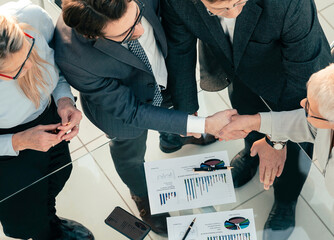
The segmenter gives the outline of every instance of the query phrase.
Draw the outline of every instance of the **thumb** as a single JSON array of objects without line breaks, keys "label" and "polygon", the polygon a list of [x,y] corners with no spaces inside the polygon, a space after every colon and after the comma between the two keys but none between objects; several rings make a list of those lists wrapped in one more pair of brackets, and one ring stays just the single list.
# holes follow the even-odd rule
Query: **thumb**
[{"label": "thumb", "polygon": [[232,116],[231,117],[234,115],[238,114],[237,110],[235,109],[229,109],[228,111],[227,109],[228,116]]},{"label": "thumb", "polygon": [[250,155],[251,157],[255,157],[258,153],[256,147],[252,146],[250,153]]},{"label": "thumb", "polygon": [[67,124],[68,124],[69,120],[69,116],[68,116],[67,112],[62,112],[64,113],[60,114],[61,120],[61,125],[64,126]]}]

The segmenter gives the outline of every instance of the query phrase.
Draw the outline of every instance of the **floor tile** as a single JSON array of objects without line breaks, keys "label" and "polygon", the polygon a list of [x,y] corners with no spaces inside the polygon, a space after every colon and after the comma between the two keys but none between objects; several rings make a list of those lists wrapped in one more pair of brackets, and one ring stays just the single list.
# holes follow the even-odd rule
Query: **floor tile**
[{"label": "floor tile", "polygon": [[83,145],[79,138],[77,136],[75,137],[70,141],[69,148],[71,153],[80,148],[84,146]]},{"label": "floor tile", "polygon": [[43,0],[39,2],[43,2],[41,6],[45,8],[44,9],[48,12],[51,17],[53,21],[54,25],[56,25],[57,20],[59,16],[61,13],[61,9],[56,5],[52,2],[47,0]]},{"label": "floor tile", "polygon": [[[105,175],[112,184],[116,190],[128,207],[130,212],[139,218],[140,218],[139,212],[134,201],[131,198],[131,196],[129,190],[125,184],[123,183],[115,169],[109,150],[109,144],[105,144],[100,147],[99,148],[94,150],[91,154],[94,158],[96,162],[102,170],[103,171]],[[149,237],[155,240],[159,240],[166,239],[152,232],[150,232]]]},{"label": "floor tile", "polygon": [[123,183],[115,169],[110,153],[108,144],[105,144],[100,147],[99,148],[94,150],[91,154],[96,162],[102,170],[105,175],[115,188],[120,195],[124,200],[126,202],[130,209],[132,214],[134,214],[138,217],[139,217],[139,213],[136,206],[134,201],[131,198],[130,193],[126,185]]},{"label": "floor tile", "polygon": [[304,185],[303,189],[301,193],[305,200],[315,212],[322,220],[327,227],[334,233],[334,199],[328,192],[326,188],[323,176],[315,166],[311,166],[311,168],[307,179]]},{"label": "floor tile", "polygon": [[[321,239],[332,240],[334,239],[332,235],[313,212],[302,198],[299,198],[296,211],[296,225],[295,229],[289,239],[290,240],[313,240],[318,239],[321,235]],[[253,208],[255,217],[257,234],[257,239],[262,240],[263,227],[271,209],[274,200],[273,197],[272,188],[270,191],[266,191],[260,194],[256,197],[250,200],[237,209],[242,209]]]},{"label": "floor tile", "polygon": [[95,236],[95,240],[114,239],[128,239],[104,223],[104,219],[110,214],[114,207],[119,206],[128,211],[129,211],[129,208],[105,176],[96,163],[91,155],[86,155],[78,161],[74,163],[73,171],[70,178],[62,192],[59,195],[57,199],[57,214],[60,216],[78,221],[90,229]]},{"label": "floor tile", "polygon": [[[321,13],[317,16],[319,17],[319,21],[323,29],[327,39],[329,43],[332,43],[334,40],[334,28],[327,22],[329,21],[326,21],[322,13]],[[332,11],[332,15],[334,12],[334,8]],[[334,22],[333,23],[334,25]]]},{"label": "floor tile", "polygon": [[80,123],[80,129],[78,135],[78,136],[84,145],[91,142],[91,141],[95,140],[103,135],[104,135],[104,133],[94,125],[84,116]]},{"label": "floor tile", "polygon": [[324,16],[324,17],[327,21],[332,27],[333,29],[334,27],[334,1],[333,4],[329,7],[328,7],[321,11],[321,15]]},{"label": "floor tile", "polygon": [[[230,160],[243,146],[242,141],[218,142],[205,147],[191,146],[185,146],[180,150],[171,154],[166,154],[160,151],[158,147],[159,141],[158,142],[159,133],[150,130],[147,143],[148,147],[146,155],[146,160],[149,161],[178,157],[182,156],[213,152],[215,151],[228,150]],[[127,204],[136,216],[139,216],[138,211],[133,201],[130,197],[129,191],[126,186],[119,177],[115,169],[110,156],[108,144],[106,144],[92,152],[92,154],[107,176],[112,182],[114,186],[117,186],[117,190],[123,197]],[[263,188],[258,179],[258,175],[257,175],[246,185],[236,191],[237,203],[215,206],[218,211],[228,210],[237,206],[246,201],[251,197],[255,196],[261,192]],[[181,211],[183,213],[175,212],[170,213],[174,216],[182,214],[202,213],[201,208],[193,210]],[[164,239],[156,235],[151,234],[154,239]],[[236,150],[235,148],[239,146]]]},{"label": "floor tile", "polygon": [[90,121],[84,114],[82,110],[81,104],[79,96],[78,91],[72,88],[72,91],[73,95],[78,97],[76,104],[78,109],[82,112],[83,116],[82,114],[83,117],[80,123],[80,129],[78,135],[78,136],[84,145],[104,135],[104,133],[93,124]]},{"label": "floor tile", "polygon": [[2,226],[0,222],[0,239],[3,240],[13,240],[17,238],[12,238],[5,236],[5,234],[3,232]]},{"label": "floor tile", "polygon": [[71,156],[72,160],[73,161],[87,154],[88,152],[86,148],[82,147],[83,148],[78,149],[73,152],[71,152]]},{"label": "floor tile", "polygon": [[317,6],[317,10],[320,11],[333,4],[334,4],[334,0],[315,0],[316,6]]},{"label": "floor tile", "polygon": [[86,147],[88,150],[90,152],[101,146],[110,141],[111,140],[107,138],[105,134],[103,134],[103,135],[99,137],[91,142],[87,144],[86,143]]}]

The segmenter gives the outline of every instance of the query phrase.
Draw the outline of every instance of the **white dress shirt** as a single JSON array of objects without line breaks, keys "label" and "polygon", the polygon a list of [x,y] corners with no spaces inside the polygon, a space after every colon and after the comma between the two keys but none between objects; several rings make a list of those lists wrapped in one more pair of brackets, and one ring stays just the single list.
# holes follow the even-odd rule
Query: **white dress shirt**
[{"label": "white dress shirt", "polygon": [[234,30],[235,28],[236,18],[226,18],[219,16],[218,17],[220,20],[220,22],[225,34],[229,36],[231,42],[233,45]]},{"label": "white dress shirt", "polygon": [[[162,86],[163,89],[167,87],[167,69],[165,64],[165,60],[162,54],[160,49],[157,44],[154,36],[154,32],[153,28],[149,22],[143,17],[141,23],[144,29],[144,33],[138,40],[145,52],[151,65],[153,74],[158,85]],[[188,115],[187,126],[187,132],[192,133],[205,133],[205,118]],[[127,44],[122,44],[124,48],[128,48]]]},{"label": "white dress shirt", "polygon": [[313,159],[317,159],[318,164],[324,176],[324,182],[329,193],[334,197],[334,189],[333,185],[334,179],[334,149],[331,144],[333,137],[333,129],[317,129],[308,122],[305,114],[305,110],[301,108],[301,109],[279,112],[270,112],[260,113],[261,119],[260,129],[259,132],[270,134],[273,141],[285,141],[290,140],[294,142],[307,142],[314,143]]}]

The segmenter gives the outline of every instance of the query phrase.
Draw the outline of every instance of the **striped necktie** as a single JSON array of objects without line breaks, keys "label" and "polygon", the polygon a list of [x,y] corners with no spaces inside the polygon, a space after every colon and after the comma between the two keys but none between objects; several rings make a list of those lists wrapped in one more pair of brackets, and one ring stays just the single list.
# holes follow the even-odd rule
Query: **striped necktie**
[{"label": "striped necktie", "polygon": [[[131,52],[143,62],[151,73],[153,73],[152,70],[152,68],[148,58],[144,50],[140,44],[138,40],[133,40],[128,43],[128,48],[130,52]],[[155,88],[153,101],[152,105],[156,106],[160,106],[163,100],[160,88],[156,82],[155,83]]]}]

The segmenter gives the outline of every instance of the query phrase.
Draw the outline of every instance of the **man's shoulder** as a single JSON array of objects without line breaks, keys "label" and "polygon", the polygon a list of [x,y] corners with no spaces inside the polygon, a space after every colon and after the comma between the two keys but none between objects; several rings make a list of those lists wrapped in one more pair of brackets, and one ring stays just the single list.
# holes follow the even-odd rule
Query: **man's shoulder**
[{"label": "man's shoulder", "polygon": [[288,8],[296,6],[303,2],[309,1],[309,2],[313,0],[249,0],[249,2],[251,2],[255,3],[260,6],[261,6],[265,9],[267,8],[274,9],[278,9],[276,10],[283,9],[288,9]]},{"label": "man's shoulder", "polygon": [[[312,1],[310,0],[248,0],[248,4],[250,5],[254,4],[258,5],[264,9],[264,10],[279,11],[285,10],[289,8],[289,6],[298,5],[299,2],[304,1]],[[181,0],[183,1],[177,0],[160,0],[166,3],[172,7],[177,11],[188,11],[197,5],[202,4],[201,0]]]},{"label": "man's shoulder", "polygon": [[[272,7],[270,8],[279,7],[281,4],[281,7],[285,7],[290,5],[297,4],[300,2],[305,1],[312,1],[310,0],[249,0],[248,2],[253,4],[257,4],[263,7]],[[201,0],[185,0],[179,1],[181,0],[161,0],[175,7],[180,7],[193,6],[199,4],[201,4]]]},{"label": "man's shoulder", "polygon": [[72,28],[66,25],[63,19],[62,15],[60,15],[58,19],[56,24],[55,31],[56,36],[60,37],[64,37],[68,36],[72,34],[73,30]]},{"label": "man's shoulder", "polygon": [[161,0],[176,8],[180,8],[181,6],[181,8],[193,6],[199,4],[201,4],[201,0],[181,0],[183,1],[177,0]]},{"label": "man's shoulder", "polygon": [[[87,47],[91,47],[90,41],[86,38],[80,34],[78,33],[72,28],[66,25],[62,17],[63,16],[60,16],[57,22],[55,30],[55,42],[56,52],[62,52],[65,54],[73,54],[74,49],[79,48],[83,49]],[[86,51],[82,50],[84,51],[79,51],[79,53],[83,53]]]}]

